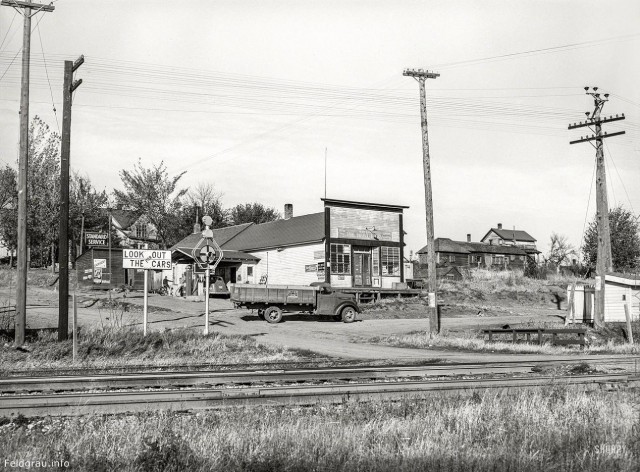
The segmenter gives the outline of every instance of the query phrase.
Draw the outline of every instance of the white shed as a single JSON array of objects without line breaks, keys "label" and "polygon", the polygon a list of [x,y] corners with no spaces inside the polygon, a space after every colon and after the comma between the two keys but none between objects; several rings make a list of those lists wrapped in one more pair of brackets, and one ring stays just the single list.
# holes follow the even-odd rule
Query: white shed
[{"label": "white shed", "polygon": [[[616,273],[610,273],[605,275],[605,307],[604,322],[625,322],[625,304],[629,307],[630,316],[632,321],[640,320],[640,274],[633,275]],[[575,319],[576,323],[593,323],[593,308],[595,304],[595,287],[588,285],[578,285],[575,290],[574,297]],[[570,297],[571,286],[567,286],[567,301]]]},{"label": "white shed", "polygon": [[625,305],[629,306],[629,311],[632,321],[636,321],[640,319],[640,275],[636,274],[627,274],[611,273],[605,275],[605,311],[604,322],[626,322]]}]

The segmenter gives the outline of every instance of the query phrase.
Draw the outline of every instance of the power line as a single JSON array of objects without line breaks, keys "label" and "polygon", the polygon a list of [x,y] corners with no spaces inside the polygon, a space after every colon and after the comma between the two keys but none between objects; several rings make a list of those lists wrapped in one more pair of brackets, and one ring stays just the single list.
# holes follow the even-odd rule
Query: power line
[{"label": "power line", "polygon": [[43,46],[40,30],[38,25],[36,25],[36,29],[37,29],[43,58],[47,80],[49,86],[49,90],[51,95],[51,99],[52,107],[57,127],[59,135],[61,132],[56,111],[53,94],[49,77],[47,69],[46,60],[44,55],[44,51]]},{"label": "power line", "polygon": [[8,35],[11,30],[13,24],[16,17],[18,13],[17,11],[14,11],[14,14],[11,21],[6,33],[5,34],[0,45],[0,51],[2,50],[2,46],[3,46]]}]

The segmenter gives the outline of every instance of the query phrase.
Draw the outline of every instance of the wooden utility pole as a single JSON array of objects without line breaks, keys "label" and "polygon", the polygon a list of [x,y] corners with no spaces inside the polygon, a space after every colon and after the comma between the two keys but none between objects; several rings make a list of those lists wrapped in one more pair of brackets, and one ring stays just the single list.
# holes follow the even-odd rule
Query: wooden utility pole
[{"label": "wooden utility pole", "polygon": [[[609,223],[609,212],[606,183],[605,159],[603,149],[603,139],[624,134],[624,131],[607,134],[602,132],[602,123],[624,120],[626,116],[613,116],[602,118],[601,113],[603,106],[608,100],[609,95],[607,92],[602,98],[600,93],[597,93],[598,87],[593,87],[593,92],[589,91],[591,87],[585,87],[586,93],[594,98],[594,112],[585,112],[587,119],[584,123],[580,122],[569,125],[568,129],[587,127],[596,134],[571,141],[570,144],[589,142],[596,150],[596,195],[597,211],[596,215],[597,227],[597,251],[594,318],[594,324],[598,327],[604,326],[605,295],[605,273],[613,271],[611,249],[611,243]],[[592,141],[597,142],[594,146]]]},{"label": "wooden utility pole", "polygon": [[63,121],[61,145],[61,177],[60,200],[59,241],[59,306],[58,341],[65,341],[68,337],[68,323],[69,267],[69,239],[68,235],[69,211],[69,186],[70,164],[70,140],[72,96],[73,91],[82,83],[82,79],[73,81],[73,72],[79,68],[85,60],[83,55],[74,62],[70,61],[64,61],[63,109]]},{"label": "wooden utility pole", "polygon": [[2,0],[0,5],[12,7],[24,16],[23,35],[20,115],[20,133],[18,179],[18,211],[17,234],[17,276],[16,299],[15,336],[16,347],[24,344],[26,323],[27,261],[28,257],[27,242],[27,182],[29,139],[29,92],[31,20],[32,16],[41,11],[46,12],[54,11],[55,6],[35,4],[28,1]]},{"label": "wooden utility pole", "polygon": [[440,74],[423,70],[407,69],[403,72],[403,76],[409,76],[414,78],[419,82],[421,119],[423,154],[423,160],[425,195],[426,219],[427,241],[427,269],[428,273],[427,282],[428,299],[429,299],[428,315],[430,320],[430,332],[435,333],[439,332],[439,322],[437,314],[437,292],[436,269],[436,260],[434,242],[434,232],[433,209],[429,146],[428,135],[426,101],[425,81],[429,78],[433,79],[438,78]]}]

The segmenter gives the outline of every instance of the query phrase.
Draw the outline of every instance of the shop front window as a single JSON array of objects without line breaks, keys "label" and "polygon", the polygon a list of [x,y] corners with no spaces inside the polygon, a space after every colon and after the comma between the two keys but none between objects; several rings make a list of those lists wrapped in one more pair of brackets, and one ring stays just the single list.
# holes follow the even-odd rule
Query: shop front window
[{"label": "shop front window", "polygon": [[331,258],[331,272],[335,274],[344,274],[348,275],[351,274],[351,246],[344,244],[331,244],[330,252]]},{"label": "shop front window", "polygon": [[397,247],[386,247],[382,246],[381,249],[381,258],[382,276],[400,276],[400,249]]}]

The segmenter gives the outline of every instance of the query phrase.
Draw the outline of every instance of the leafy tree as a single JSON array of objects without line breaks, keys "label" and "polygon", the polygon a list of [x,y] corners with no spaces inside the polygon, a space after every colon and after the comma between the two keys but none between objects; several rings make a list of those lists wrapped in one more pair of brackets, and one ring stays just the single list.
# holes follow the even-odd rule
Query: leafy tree
[{"label": "leafy tree", "polygon": [[182,197],[186,194],[187,189],[178,190],[177,184],[185,172],[173,177],[169,176],[163,161],[149,168],[144,168],[139,160],[132,171],[122,170],[120,176],[124,186],[124,191],[114,190],[116,203],[124,208],[130,209],[145,215],[149,222],[155,226],[160,244],[165,248],[180,239],[181,227],[181,221],[177,217],[182,211]]},{"label": "leafy tree", "polygon": [[[640,224],[637,217],[621,206],[619,206],[609,211],[609,219],[612,253],[612,262],[615,270],[635,269],[640,267]],[[594,217],[585,234],[582,251],[585,265],[594,268],[597,260],[597,219]]]},{"label": "leafy tree", "polygon": [[252,222],[258,224],[264,223],[277,220],[281,218],[281,214],[273,208],[266,207],[262,204],[255,201],[254,203],[240,204],[230,209],[230,216],[231,224],[235,225]]},{"label": "leafy tree", "polygon": [[0,170],[0,240],[9,250],[16,250],[17,232],[17,190],[17,172],[11,167],[7,165]]},{"label": "leafy tree", "polygon": [[550,237],[550,248],[546,258],[547,264],[556,268],[559,272],[559,267],[563,264],[568,264],[572,262],[571,257],[576,255],[576,249],[568,242],[568,238],[566,236],[553,232]]},{"label": "leafy tree", "polygon": [[[29,135],[29,163],[27,175],[27,243],[31,250],[31,263],[43,265],[52,262],[50,257],[57,246],[59,221],[60,169],[60,136],[51,130],[48,125],[36,115],[30,124]],[[8,192],[8,203],[0,215],[0,222],[2,237],[10,248],[17,248],[18,197],[14,177],[10,176],[11,172],[4,169],[3,174],[10,182],[8,187],[3,187],[3,192]]]}]

